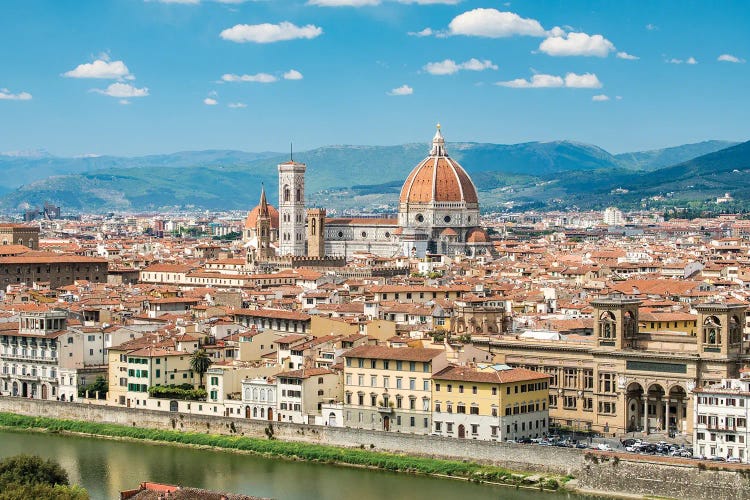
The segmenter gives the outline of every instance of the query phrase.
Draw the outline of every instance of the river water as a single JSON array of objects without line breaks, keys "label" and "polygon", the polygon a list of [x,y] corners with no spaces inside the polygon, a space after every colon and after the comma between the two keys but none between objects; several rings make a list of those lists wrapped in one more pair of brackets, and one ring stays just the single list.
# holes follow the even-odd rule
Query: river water
[{"label": "river water", "polygon": [[120,491],[137,487],[141,481],[151,481],[268,497],[280,500],[437,500],[441,499],[462,500],[506,499],[511,500],[553,500],[576,497],[565,494],[551,494],[499,486],[481,485],[455,480],[433,478],[329,465],[298,462],[218,451],[178,447],[165,444],[155,444],[37,433],[0,431],[0,457],[29,453],[55,459],[68,471],[71,481],[85,487],[93,500],[118,499]]}]

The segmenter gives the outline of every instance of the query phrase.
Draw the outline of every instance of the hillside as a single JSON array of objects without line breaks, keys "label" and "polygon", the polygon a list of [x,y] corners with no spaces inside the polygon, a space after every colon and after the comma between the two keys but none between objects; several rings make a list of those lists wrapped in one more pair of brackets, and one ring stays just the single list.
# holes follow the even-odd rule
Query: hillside
[{"label": "hillside", "polygon": [[[289,159],[287,155],[230,151],[201,151],[131,158],[109,157],[62,159],[43,155],[31,158],[0,156],[0,167],[10,173],[0,185],[0,208],[13,212],[48,201],[59,204],[69,211],[146,210],[191,208],[222,209],[247,209],[257,202],[261,183],[266,183],[271,203],[276,201],[276,164]],[[686,154],[682,151],[719,147],[720,141],[643,153],[632,153],[627,162],[622,155],[614,156],[595,146],[567,141],[553,141],[510,145],[463,143],[448,144],[448,150],[469,172],[481,193],[483,207],[521,206],[562,207],[574,204],[586,207],[612,203],[611,191],[619,187],[627,188],[630,193],[617,199],[630,202],[666,191],[689,191],[690,179],[696,178],[705,184],[693,194],[704,196],[704,189],[733,191],[743,186],[729,175],[736,165],[742,165],[745,143],[667,168],[646,172],[656,162]],[[308,164],[307,189],[310,203],[334,209],[389,210],[395,205],[400,187],[409,172],[427,153],[427,144],[409,144],[398,146],[331,146],[295,154],[295,159]],[[708,178],[702,179],[711,168],[718,170]],[[73,169],[74,174],[62,175],[58,173]],[[32,179],[47,174],[46,178]]]},{"label": "hillside", "polygon": [[649,171],[667,167],[681,163],[700,156],[731,147],[738,144],[737,142],[712,140],[698,143],[690,144],[674,147],[637,152],[619,154],[615,155],[615,159],[624,167],[636,170],[642,170]]}]

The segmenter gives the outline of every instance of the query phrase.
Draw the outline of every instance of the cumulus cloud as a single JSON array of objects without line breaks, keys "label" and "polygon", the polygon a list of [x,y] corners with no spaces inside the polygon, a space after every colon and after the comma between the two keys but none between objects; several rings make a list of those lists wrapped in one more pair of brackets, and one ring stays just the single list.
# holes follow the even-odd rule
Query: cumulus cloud
[{"label": "cumulus cloud", "polygon": [[312,39],[320,36],[323,32],[322,28],[309,24],[301,27],[287,21],[276,24],[265,23],[253,25],[243,24],[238,24],[221,32],[220,37],[226,40],[241,43],[251,42],[256,43],[269,43],[297,39]]},{"label": "cumulus cloud", "polygon": [[545,74],[534,74],[529,80],[521,78],[508,81],[497,82],[496,85],[512,88],[554,88],[558,87],[579,88],[601,88],[602,85],[597,76],[591,73],[577,74],[571,72],[566,74],[564,78],[560,76]]},{"label": "cumulus cloud", "polygon": [[745,63],[746,61],[733,55],[729,54],[722,54],[716,59],[721,62],[741,63]]},{"label": "cumulus cloud", "polygon": [[216,99],[209,97],[208,97],[204,99],[203,102],[205,105],[214,106],[218,104],[218,102]]},{"label": "cumulus cloud", "polygon": [[553,75],[543,74],[534,74],[529,81],[522,78],[501,82],[497,82],[497,85],[512,88],[544,88],[563,87],[565,83],[562,77]]},{"label": "cumulus cloud", "polygon": [[292,69],[284,73],[283,78],[286,80],[299,80],[303,79],[303,75],[299,71]]},{"label": "cumulus cloud", "polygon": [[641,58],[623,51],[619,51],[621,52],[617,52],[616,57],[621,59],[628,60],[637,60]]},{"label": "cumulus cloud", "polygon": [[545,31],[537,20],[524,18],[512,12],[503,12],[489,8],[478,8],[463,13],[455,17],[449,24],[449,34],[456,35],[475,36],[493,38],[502,38],[516,35],[539,36],[545,36]]},{"label": "cumulus cloud", "polygon": [[412,95],[413,93],[413,88],[405,84],[401,86],[393,89],[387,93],[388,95],[393,96],[401,96]]},{"label": "cumulus cloud", "polygon": [[62,76],[70,78],[119,79],[120,80],[134,78],[123,61],[109,61],[106,56],[89,63],[81,64],[69,71],[65,72]]},{"label": "cumulus cloud", "polygon": [[110,84],[106,89],[94,89],[91,91],[117,98],[125,98],[144,97],[149,95],[149,89],[145,87],[141,88],[137,88],[129,84],[119,82]]},{"label": "cumulus cloud", "polygon": [[683,64],[693,65],[698,64],[698,61],[693,57],[689,57],[688,59],[684,60],[676,58],[671,58],[666,60],[667,63],[674,64]]},{"label": "cumulus cloud", "polygon": [[539,50],[551,56],[584,56],[607,57],[609,53],[615,50],[614,44],[599,34],[593,35],[582,33],[571,32],[564,35],[548,37],[539,45]]},{"label": "cumulus cloud", "polygon": [[498,67],[489,60],[480,60],[473,58],[462,63],[457,63],[449,58],[439,62],[430,62],[424,66],[424,70],[433,75],[447,75],[454,74],[461,70],[480,71],[488,69],[498,70]]},{"label": "cumulus cloud", "polygon": [[408,35],[412,36],[421,37],[427,37],[431,36],[436,33],[430,28],[429,27],[417,32],[408,32]]},{"label": "cumulus cloud", "polygon": [[603,94],[598,94],[600,95],[596,95],[592,96],[592,101],[597,102],[609,101],[610,99],[607,95]]},{"label": "cumulus cloud", "polygon": [[253,75],[246,74],[242,75],[232,74],[226,74],[222,75],[221,80],[225,82],[243,82],[266,83],[272,83],[278,81],[278,79],[276,76],[266,73],[258,73]]},{"label": "cumulus cloud", "polygon": [[381,0],[308,0],[307,4],[310,5],[325,7],[358,7],[379,5]]},{"label": "cumulus cloud", "polygon": [[567,73],[565,77],[565,86],[572,88],[601,88],[602,85],[597,76],[592,73],[585,73],[580,75],[573,73]]},{"label": "cumulus cloud", "polygon": [[228,106],[230,108],[237,109],[241,108],[245,108],[248,106],[244,103],[240,102],[237,102],[233,103],[229,103]]},{"label": "cumulus cloud", "polygon": [[652,31],[658,30],[658,26],[650,23],[645,26],[647,30]]},{"label": "cumulus cloud", "polygon": [[6,88],[0,88],[0,100],[32,100],[32,96],[29,92],[12,93]]}]

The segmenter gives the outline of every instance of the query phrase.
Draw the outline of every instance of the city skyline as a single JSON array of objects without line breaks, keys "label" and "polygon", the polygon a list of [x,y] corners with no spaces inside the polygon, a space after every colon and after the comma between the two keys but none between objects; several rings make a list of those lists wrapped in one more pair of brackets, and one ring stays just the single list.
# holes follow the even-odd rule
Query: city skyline
[{"label": "city skyline", "polygon": [[0,42],[13,49],[0,53],[0,152],[45,149],[61,157],[91,154],[136,155],[200,149],[286,150],[291,140],[299,151],[332,144],[388,145],[424,141],[425,131],[440,120],[454,141],[509,143],[566,139],[595,144],[614,153],[671,146],[710,139],[743,140],[743,118],[749,111],[742,82],[747,81],[750,44],[742,29],[750,11],[742,2],[724,2],[720,9],[698,2],[683,2],[677,10],[665,4],[603,6],[596,2],[497,3],[449,0],[323,0],[266,2],[233,0],[122,0],[103,3],[7,2],[0,24]]}]

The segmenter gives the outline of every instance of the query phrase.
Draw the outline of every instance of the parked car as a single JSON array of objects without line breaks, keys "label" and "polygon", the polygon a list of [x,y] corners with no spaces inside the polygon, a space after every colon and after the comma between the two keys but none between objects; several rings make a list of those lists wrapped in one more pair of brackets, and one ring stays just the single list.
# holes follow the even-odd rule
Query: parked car
[{"label": "parked car", "polygon": [[601,451],[612,451],[612,449],[608,444],[604,443],[597,445],[597,449]]},{"label": "parked car", "polygon": [[739,457],[728,457],[726,461],[728,462],[726,463],[741,463],[741,461]]}]

